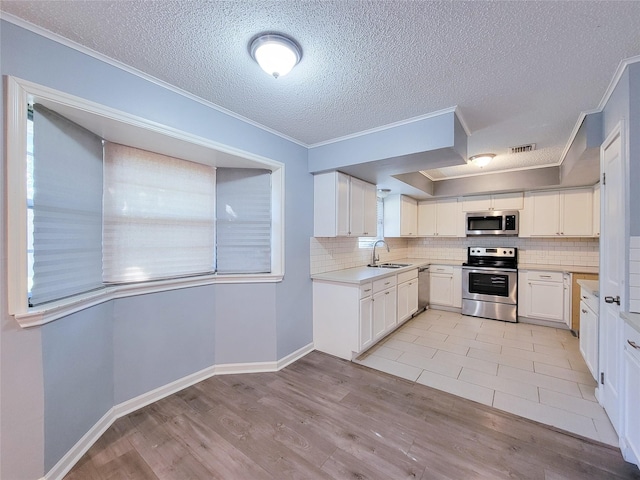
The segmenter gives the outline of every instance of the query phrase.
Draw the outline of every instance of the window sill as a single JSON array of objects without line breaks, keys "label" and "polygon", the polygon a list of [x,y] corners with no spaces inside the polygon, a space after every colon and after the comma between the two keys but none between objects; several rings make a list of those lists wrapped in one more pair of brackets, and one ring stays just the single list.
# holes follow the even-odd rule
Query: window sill
[{"label": "window sill", "polygon": [[111,285],[98,290],[81,294],[61,300],[30,308],[27,312],[14,314],[14,316],[19,325],[24,328],[39,326],[91,307],[114,299],[146,294],[214,284],[272,283],[282,282],[283,275],[273,274],[231,275],[221,275],[213,274],[204,276],[120,285]]}]

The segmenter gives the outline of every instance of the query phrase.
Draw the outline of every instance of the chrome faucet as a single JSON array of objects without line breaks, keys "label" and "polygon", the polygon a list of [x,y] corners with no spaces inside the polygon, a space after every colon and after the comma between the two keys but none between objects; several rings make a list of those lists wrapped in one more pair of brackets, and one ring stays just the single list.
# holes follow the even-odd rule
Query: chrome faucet
[{"label": "chrome faucet", "polygon": [[377,258],[376,256],[376,246],[380,243],[384,244],[386,246],[387,252],[391,252],[390,251],[389,247],[385,240],[381,239],[380,239],[375,242],[373,246],[372,257],[371,261],[370,266],[375,266],[377,261],[379,261],[379,254]]}]

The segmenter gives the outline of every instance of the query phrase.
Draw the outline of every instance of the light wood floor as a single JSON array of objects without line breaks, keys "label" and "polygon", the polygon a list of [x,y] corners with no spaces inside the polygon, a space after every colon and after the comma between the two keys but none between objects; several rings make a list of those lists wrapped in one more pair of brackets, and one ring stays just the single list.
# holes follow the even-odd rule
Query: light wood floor
[{"label": "light wood floor", "polygon": [[313,352],[277,373],[216,376],[164,399],[118,420],[88,452],[65,478],[69,480],[146,479],[402,479],[581,479],[640,479],[640,470],[624,461],[616,449],[545,426],[484,405],[317,352]]}]

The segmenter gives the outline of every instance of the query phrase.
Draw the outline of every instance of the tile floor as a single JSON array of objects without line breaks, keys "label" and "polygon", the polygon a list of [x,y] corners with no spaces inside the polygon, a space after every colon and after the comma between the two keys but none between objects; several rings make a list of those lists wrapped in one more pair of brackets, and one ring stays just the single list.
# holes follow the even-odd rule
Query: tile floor
[{"label": "tile floor", "polygon": [[596,383],[589,372],[579,351],[579,342],[570,331],[522,323],[511,323],[482,319],[439,310],[428,310],[410,320],[396,331],[356,360],[360,364],[528,418],[618,447],[617,436],[602,407],[598,404],[594,394]]}]

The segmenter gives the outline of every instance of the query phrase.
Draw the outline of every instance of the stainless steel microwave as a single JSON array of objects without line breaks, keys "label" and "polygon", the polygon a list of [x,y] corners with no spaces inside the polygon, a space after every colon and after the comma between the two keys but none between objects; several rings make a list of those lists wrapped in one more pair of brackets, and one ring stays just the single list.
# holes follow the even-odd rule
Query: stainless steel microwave
[{"label": "stainless steel microwave", "polygon": [[475,212],[470,212],[466,214],[466,236],[488,235],[509,236],[517,236],[519,231],[519,213],[516,209],[512,211],[497,211]]}]

